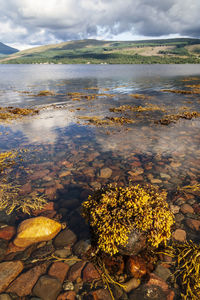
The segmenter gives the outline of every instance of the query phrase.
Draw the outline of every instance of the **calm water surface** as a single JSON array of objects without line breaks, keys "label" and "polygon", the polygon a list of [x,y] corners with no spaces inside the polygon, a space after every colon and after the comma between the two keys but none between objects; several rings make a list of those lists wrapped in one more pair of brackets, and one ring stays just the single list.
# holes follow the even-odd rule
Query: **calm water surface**
[{"label": "calm water surface", "polygon": [[[185,111],[200,111],[200,94],[179,94],[163,91],[167,89],[186,90],[191,89],[191,85],[200,85],[200,65],[18,65],[0,65],[0,106],[35,107],[41,108],[39,115],[13,123],[0,126],[0,151],[27,149],[22,155],[22,161],[18,161],[9,174],[9,180],[17,184],[29,186],[28,194],[35,191],[46,194],[47,198],[56,202],[59,211],[75,231],[83,236],[85,231],[84,224],[81,230],[79,212],[81,202],[87,198],[88,193],[92,190],[110,182],[115,182],[125,186],[131,179],[136,183],[151,183],[168,190],[168,201],[174,203],[177,187],[199,182],[200,168],[200,118],[189,120],[181,119],[175,124],[164,126],[153,123],[166,114],[172,114]],[[95,117],[101,118],[122,116],[134,120],[133,124],[106,126],[95,126],[88,121],[89,117]],[[158,106],[158,110],[138,113],[130,111],[126,111],[121,114],[112,112],[108,109],[122,105]],[[55,95],[38,97],[37,94],[43,90],[51,90]],[[198,204],[199,199],[197,195],[187,196],[185,200]],[[180,226],[186,229],[189,235],[193,238],[196,234],[188,229],[184,222],[179,220]],[[138,94],[143,95],[143,99],[131,95]],[[69,93],[81,93],[82,97],[75,95]],[[87,96],[92,96],[96,99],[89,100]]]}]

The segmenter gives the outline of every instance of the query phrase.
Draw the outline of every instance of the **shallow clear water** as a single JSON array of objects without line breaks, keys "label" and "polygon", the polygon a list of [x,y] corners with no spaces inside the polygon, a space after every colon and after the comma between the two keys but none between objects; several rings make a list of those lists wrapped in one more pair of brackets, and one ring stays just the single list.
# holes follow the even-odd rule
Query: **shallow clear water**
[{"label": "shallow clear water", "polygon": [[[29,149],[22,154],[22,160],[18,161],[9,174],[9,180],[17,184],[24,185],[29,182],[31,186],[31,192],[35,190],[46,194],[47,198],[56,202],[59,210],[63,216],[78,233],[83,237],[85,230],[84,224],[81,230],[79,210],[81,202],[85,200],[90,191],[110,182],[116,182],[122,185],[126,184],[131,180],[136,183],[151,183],[168,190],[168,200],[173,201],[178,186],[182,186],[199,182],[200,166],[200,118],[189,120],[181,119],[175,124],[164,126],[153,123],[164,115],[187,110],[200,112],[200,94],[178,94],[161,91],[165,89],[174,89],[179,90],[188,89],[187,85],[200,84],[200,65],[194,65],[25,65],[0,65],[0,106],[37,107],[41,108],[39,115],[13,123],[0,125],[0,150],[5,151],[11,149]],[[105,126],[94,126],[81,117],[90,117],[93,116],[106,117],[115,116],[122,116],[130,118],[136,122],[132,124]],[[110,108],[117,107],[124,104],[141,106],[156,105],[164,109],[139,113],[126,111],[122,114],[110,112]],[[76,93],[88,96],[95,95],[95,100],[89,100],[82,97],[80,101],[76,100],[68,93]],[[56,95],[38,97],[37,94],[43,90],[50,90]],[[108,174],[102,178],[100,171],[105,168],[109,168]],[[144,94],[144,99],[136,99],[131,94]],[[196,196],[193,196],[196,203],[200,199]],[[188,234],[195,235],[186,227]]]}]

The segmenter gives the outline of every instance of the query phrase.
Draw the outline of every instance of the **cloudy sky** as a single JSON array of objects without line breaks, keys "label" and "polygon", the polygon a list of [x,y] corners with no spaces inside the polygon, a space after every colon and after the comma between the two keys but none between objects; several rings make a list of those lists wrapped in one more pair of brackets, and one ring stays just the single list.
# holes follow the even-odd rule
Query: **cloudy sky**
[{"label": "cloudy sky", "polygon": [[22,49],[28,48],[40,45],[55,43],[71,40],[89,38],[120,40],[131,40],[152,38],[175,37],[195,37],[200,38],[200,19],[199,15],[200,9],[200,0],[0,0],[0,41],[6,44]]}]

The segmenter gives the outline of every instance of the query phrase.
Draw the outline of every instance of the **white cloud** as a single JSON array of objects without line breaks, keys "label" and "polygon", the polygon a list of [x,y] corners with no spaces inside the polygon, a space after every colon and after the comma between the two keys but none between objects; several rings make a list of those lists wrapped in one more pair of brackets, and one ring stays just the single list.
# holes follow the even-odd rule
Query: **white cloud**
[{"label": "white cloud", "polygon": [[51,43],[72,39],[89,38],[93,37],[107,39],[119,36],[125,34],[130,37],[145,36],[152,36],[157,37],[170,34],[182,35],[187,36],[200,37],[200,17],[199,19],[200,4],[200,0],[167,0],[163,1],[157,0],[79,0],[16,0],[0,0],[0,5],[1,9],[0,14],[1,25],[0,34],[0,42],[16,44],[21,42],[28,45],[35,45]]}]

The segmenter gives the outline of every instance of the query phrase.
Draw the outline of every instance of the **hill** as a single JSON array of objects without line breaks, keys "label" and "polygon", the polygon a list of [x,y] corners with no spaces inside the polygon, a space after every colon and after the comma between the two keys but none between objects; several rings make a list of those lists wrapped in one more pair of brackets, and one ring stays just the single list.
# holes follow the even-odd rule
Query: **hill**
[{"label": "hill", "polygon": [[8,46],[0,42],[0,55],[9,55],[17,52],[20,51],[16,49]]},{"label": "hill", "polygon": [[91,39],[87,40],[71,41],[57,44],[42,46],[18,52],[0,60],[0,63],[53,63],[57,64],[59,63],[63,64],[86,63],[101,63],[118,64],[123,63],[127,64],[160,63],[200,63],[200,39],[178,38],[180,39],[165,39],[155,40],[133,41],[103,41]]}]

